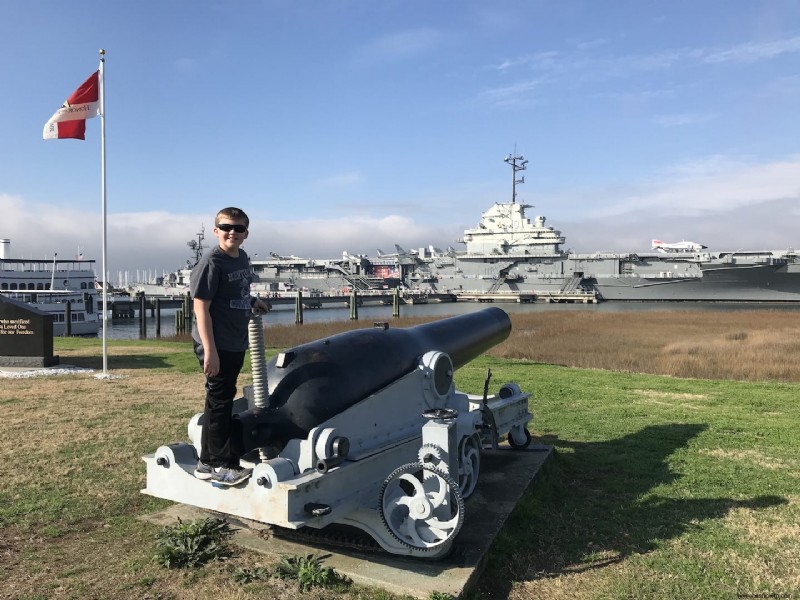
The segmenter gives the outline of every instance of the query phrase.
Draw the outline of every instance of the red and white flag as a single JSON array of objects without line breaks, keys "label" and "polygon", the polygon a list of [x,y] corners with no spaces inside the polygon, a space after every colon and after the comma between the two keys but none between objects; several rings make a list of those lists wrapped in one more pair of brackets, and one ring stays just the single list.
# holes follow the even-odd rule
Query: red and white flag
[{"label": "red and white flag", "polygon": [[85,140],[86,119],[100,115],[99,89],[100,83],[100,71],[98,70],[89,77],[66,101],[62,106],[48,121],[44,127],[43,136],[44,140],[69,138]]}]

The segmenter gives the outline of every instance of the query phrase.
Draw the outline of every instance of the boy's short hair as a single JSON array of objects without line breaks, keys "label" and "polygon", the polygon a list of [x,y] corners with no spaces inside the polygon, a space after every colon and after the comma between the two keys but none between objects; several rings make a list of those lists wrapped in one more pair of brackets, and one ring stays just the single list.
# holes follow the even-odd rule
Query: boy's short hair
[{"label": "boy's short hair", "polygon": [[215,227],[218,226],[220,218],[225,218],[233,220],[239,220],[244,221],[245,226],[249,228],[249,218],[243,210],[235,207],[227,207],[218,212],[215,218]]}]

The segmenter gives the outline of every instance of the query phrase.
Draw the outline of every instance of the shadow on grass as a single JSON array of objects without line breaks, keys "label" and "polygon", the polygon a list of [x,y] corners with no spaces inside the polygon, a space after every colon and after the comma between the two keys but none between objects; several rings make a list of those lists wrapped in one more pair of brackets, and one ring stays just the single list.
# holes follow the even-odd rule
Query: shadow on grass
[{"label": "shadow on grass", "polygon": [[657,549],[662,541],[672,539],[710,519],[717,519],[738,508],[756,509],[787,503],[783,497],[771,495],[744,500],[729,498],[692,498],[674,497],[691,494],[702,495],[702,489],[681,490],[682,474],[672,469],[666,459],[676,451],[687,446],[690,440],[707,428],[701,424],[667,424],[649,426],[635,433],[604,442],[571,442],[552,437],[540,440],[556,447],[556,456],[545,479],[521,501],[490,554],[490,563],[479,587],[491,597],[507,597],[513,582],[553,577],[600,568],[622,561],[630,555],[646,553]]},{"label": "shadow on grass", "polygon": [[[149,355],[114,355],[107,358],[108,369],[170,369],[175,367],[173,362],[165,359],[163,356]],[[79,367],[97,370],[102,370],[103,366],[102,356],[77,356],[73,357],[60,357],[61,364],[67,364]]]}]

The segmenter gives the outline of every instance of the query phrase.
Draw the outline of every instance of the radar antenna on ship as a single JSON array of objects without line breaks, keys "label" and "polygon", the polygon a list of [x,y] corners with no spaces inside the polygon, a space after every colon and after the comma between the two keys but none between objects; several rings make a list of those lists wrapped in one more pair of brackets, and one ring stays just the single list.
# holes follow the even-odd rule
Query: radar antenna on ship
[{"label": "radar antenna on ship", "polygon": [[194,253],[193,259],[187,260],[187,267],[192,268],[198,264],[203,255],[205,248],[203,245],[204,235],[204,227],[201,227],[201,232],[197,233],[197,239],[188,241],[187,245]]},{"label": "radar antenna on ship", "polygon": [[512,166],[512,203],[516,203],[516,186],[519,182],[520,184],[525,182],[524,176],[519,179],[515,178],[518,171],[523,171],[527,169],[528,160],[521,155],[516,155],[516,148],[514,156],[510,154],[503,160]]}]

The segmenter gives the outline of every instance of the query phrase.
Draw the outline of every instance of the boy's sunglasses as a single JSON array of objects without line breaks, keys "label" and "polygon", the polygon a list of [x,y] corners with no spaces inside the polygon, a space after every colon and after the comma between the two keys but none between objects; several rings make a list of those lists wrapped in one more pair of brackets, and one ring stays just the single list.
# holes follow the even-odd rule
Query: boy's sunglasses
[{"label": "boy's sunglasses", "polygon": [[216,227],[224,232],[229,232],[233,230],[237,233],[245,233],[247,230],[247,226],[240,224],[230,224],[225,223],[221,224],[217,224]]}]

